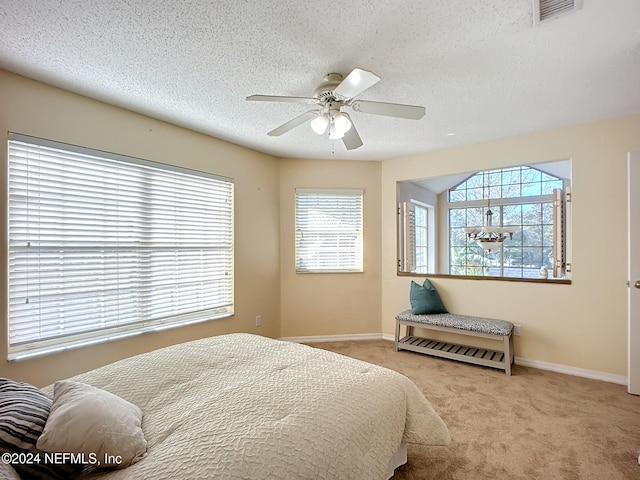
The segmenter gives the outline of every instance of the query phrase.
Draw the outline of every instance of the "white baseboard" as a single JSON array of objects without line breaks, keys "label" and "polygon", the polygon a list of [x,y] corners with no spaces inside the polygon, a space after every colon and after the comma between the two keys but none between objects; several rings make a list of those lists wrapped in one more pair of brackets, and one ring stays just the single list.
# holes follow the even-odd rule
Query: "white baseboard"
[{"label": "white baseboard", "polygon": [[[291,337],[281,337],[278,339],[298,343],[313,343],[328,342],[341,341],[364,340],[378,340],[383,339],[383,335],[378,333],[379,334],[349,334],[335,335],[313,336]],[[392,341],[395,338],[391,337]]]},{"label": "white baseboard", "polygon": [[[515,364],[554,372],[608,382],[628,386],[628,380],[626,376],[618,375],[558,364],[519,357],[515,357]],[[394,335],[388,334],[371,334],[355,334],[333,335],[313,336],[291,337],[282,337],[279,339],[299,343],[312,343],[342,341],[363,340],[377,340],[381,339],[389,341],[395,341]]]},{"label": "white baseboard", "polygon": [[626,376],[619,375],[596,371],[570,366],[523,358],[519,357],[515,357],[515,364],[554,372],[576,376],[608,382],[628,386],[628,380]]}]

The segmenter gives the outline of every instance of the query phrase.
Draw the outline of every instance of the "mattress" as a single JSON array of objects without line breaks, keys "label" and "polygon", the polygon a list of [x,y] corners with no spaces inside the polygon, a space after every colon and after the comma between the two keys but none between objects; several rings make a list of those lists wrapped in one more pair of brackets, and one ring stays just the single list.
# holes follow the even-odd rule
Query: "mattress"
[{"label": "mattress", "polygon": [[107,390],[139,406],[143,413],[142,428],[147,441],[148,455],[139,462],[122,470],[93,472],[89,477],[119,480],[157,480],[182,478],[259,479],[387,479],[389,466],[402,442],[446,446],[450,441],[448,429],[426,398],[408,378],[391,370],[324,350],[250,334],[239,333],[212,337],[165,348],[123,360],[71,378]]}]

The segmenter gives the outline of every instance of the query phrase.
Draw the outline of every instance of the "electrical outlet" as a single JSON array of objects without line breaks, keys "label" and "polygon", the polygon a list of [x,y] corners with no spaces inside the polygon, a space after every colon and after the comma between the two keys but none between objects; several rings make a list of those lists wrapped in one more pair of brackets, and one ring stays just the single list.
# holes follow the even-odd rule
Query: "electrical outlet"
[{"label": "electrical outlet", "polygon": [[519,336],[521,335],[522,329],[521,325],[517,324],[515,324],[514,327],[514,335]]},{"label": "electrical outlet", "polygon": [[262,317],[263,316],[259,315],[255,317],[256,327],[258,327],[262,325]]}]

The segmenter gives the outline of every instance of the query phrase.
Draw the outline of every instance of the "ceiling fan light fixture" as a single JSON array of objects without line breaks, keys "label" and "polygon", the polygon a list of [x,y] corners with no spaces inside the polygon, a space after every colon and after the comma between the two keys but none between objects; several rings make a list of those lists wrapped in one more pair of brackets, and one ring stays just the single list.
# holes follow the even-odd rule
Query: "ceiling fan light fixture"
[{"label": "ceiling fan light fixture", "polygon": [[342,133],[342,137],[351,128],[352,124],[347,114],[340,112],[338,112],[333,115],[333,125],[336,131]]},{"label": "ceiling fan light fixture", "polygon": [[314,132],[319,135],[323,135],[325,133],[330,122],[329,117],[325,114],[320,114],[313,119],[310,124]]},{"label": "ceiling fan light fixture", "polygon": [[344,137],[345,132],[343,132],[337,129],[336,128],[333,122],[332,122],[329,129],[329,138],[332,139],[340,139]]}]

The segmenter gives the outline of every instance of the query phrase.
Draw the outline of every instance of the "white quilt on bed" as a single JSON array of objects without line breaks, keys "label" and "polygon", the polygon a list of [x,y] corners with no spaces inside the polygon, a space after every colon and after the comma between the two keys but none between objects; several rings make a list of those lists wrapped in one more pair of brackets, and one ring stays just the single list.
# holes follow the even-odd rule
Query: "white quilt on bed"
[{"label": "white quilt on bed", "polygon": [[122,480],[203,479],[247,480],[260,479],[340,479],[369,480],[384,479],[390,461],[402,441],[445,446],[450,440],[448,429],[417,387],[407,378],[391,370],[326,351],[298,344],[247,334],[229,334],[177,345],[126,359],[72,378],[105,389],[139,406],[144,413],[142,426],[148,445],[148,456],[125,470],[102,472],[96,477]]}]

